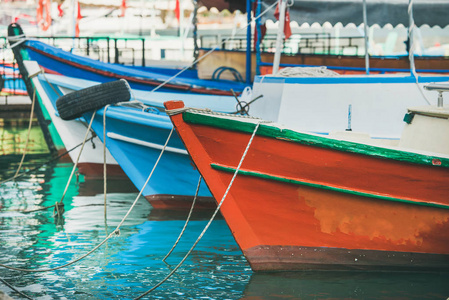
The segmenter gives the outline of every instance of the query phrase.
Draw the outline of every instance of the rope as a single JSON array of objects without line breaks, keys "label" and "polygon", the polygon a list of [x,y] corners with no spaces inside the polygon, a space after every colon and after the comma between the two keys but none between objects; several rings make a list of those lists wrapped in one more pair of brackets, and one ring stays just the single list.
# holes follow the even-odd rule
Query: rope
[{"label": "rope", "polygon": [[45,74],[45,72],[42,68],[41,71],[45,80],[56,94],[59,96],[57,97],[61,97],[62,96],[61,94],[48,79]]},{"label": "rope", "polygon": [[[11,177],[2,181],[0,181],[0,185],[2,184],[10,181],[23,176],[24,175],[31,173],[35,171],[52,162],[57,160],[66,155],[77,148],[83,144],[84,143],[81,143],[68,150],[61,154],[53,158],[34,168],[21,173],[16,176]],[[86,140],[86,142],[87,142],[95,138],[96,137],[95,135]]]},{"label": "rope", "polygon": [[331,70],[328,70],[326,66],[322,66],[318,67],[288,67],[284,68],[277,72],[275,76],[292,77],[320,77],[324,76],[331,77],[339,76],[339,74]]},{"label": "rope", "polygon": [[409,20],[409,28],[408,32],[409,46],[409,57],[411,73],[416,77],[416,71],[414,61],[414,42],[413,35],[415,27],[415,24],[413,16],[413,0],[409,0],[408,10]]},{"label": "rope", "polygon": [[[208,56],[218,48],[213,48],[203,55],[197,59],[192,63],[188,66],[187,66],[171,77],[150,91],[150,93],[152,93],[156,91],[177,77],[188,69],[189,69]],[[259,19],[278,3],[278,2],[280,0],[276,1],[261,13],[259,16],[252,18],[251,22],[247,23],[244,27],[240,28],[236,33],[238,33],[246,28],[251,25],[251,23]],[[232,36],[228,38],[224,40],[223,40],[221,44],[223,44],[231,40],[233,38]]]},{"label": "rope", "polygon": [[[28,211],[24,211],[24,213],[28,213],[38,211],[44,210],[49,208],[54,207],[56,212],[59,217],[61,212],[63,212],[63,200],[67,192],[69,186],[74,174],[79,161],[81,155],[85,144],[87,141],[93,139],[87,139],[88,134],[90,131],[91,126],[95,116],[96,112],[94,112],[91,119],[84,138],[80,151],[72,169],[71,173],[62,196],[59,202],[56,202],[55,205],[50,206],[33,210]],[[74,149],[73,147],[72,150]],[[61,206],[61,211],[60,209]]]},{"label": "rope", "polygon": [[187,218],[183,228],[181,232],[176,241],[171,249],[165,256],[162,260],[162,261],[166,262],[165,261],[176,247],[184,232],[189,222],[196,202],[197,196],[199,192],[200,184],[201,184],[202,176],[200,175],[196,191],[190,210]]},{"label": "rope", "polygon": [[[224,113],[213,111],[209,109],[202,109],[196,108],[184,107],[182,108],[167,110],[166,113],[169,117],[170,116],[185,112],[208,114],[218,116],[223,116],[227,117],[231,116],[236,117],[232,114]],[[260,118],[246,115],[239,115],[239,118],[251,119],[256,120],[260,120]],[[250,103],[264,96],[261,95],[251,101]]]},{"label": "rope", "polygon": [[413,0],[410,0],[408,5],[409,25],[408,37],[409,43],[409,57],[411,73],[414,78],[415,78],[417,87],[424,99],[427,103],[429,105],[431,105],[431,103],[424,93],[424,92],[419,84],[419,77],[416,71],[414,59],[414,45],[415,47],[414,38],[414,31],[416,27],[414,20],[413,13]]},{"label": "rope", "polygon": [[17,41],[13,44],[8,47],[12,49],[14,48],[27,40],[27,37],[26,39],[25,34],[20,34],[22,35],[12,36],[8,37],[8,41],[14,41],[12,42]]},{"label": "rope", "polygon": [[244,160],[248,152],[249,148],[262,121],[259,121],[256,125],[253,133],[248,143],[240,161],[226,190],[221,200],[209,221],[191,248],[188,252],[176,267],[162,280],[157,284],[147,291],[136,298],[134,300],[140,299],[150,293],[165,282],[167,280],[175,273],[184,262],[191,253],[202,238],[205,233],[210,226],[216,215],[219,211],[233,183]]},{"label": "rope", "polygon": [[0,281],[10,288],[12,290],[16,292],[22,296],[22,297],[33,300],[34,299],[21,292],[17,289],[7,282],[2,278],[0,278]]},{"label": "rope", "polygon": [[29,123],[25,147],[21,160],[14,176],[16,178],[22,166],[27,152],[30,134],[31,131],[32,121],[34,113],[35,99],[36,95],[36,91],[34,90],[33,94],[31,110],[30,114]]},{"label": "rope", "polygon": [[96,111],[94,111],[91,118],[90,122],[86,131],[86,133],[80,151],[72,169],[72,171],[70,175],[64,191],[60,201],[59,202],[61,204],[65,196],[69,186],[72,178],[75,172],[77,166],[85,144],[93,122],[94,118],[96,114]]},{"label": "rope", "polygon": [[106,152],[106,112],[110,105],[111,104],[109,104],[105,106],[103,113],[103,156],[104,164],[103,162],[104,188],[104,214],[105,222],[107,222],[107,173]]},{"label": "rope", "polygon": [[161,157],[165,150],[171,137],[173,132],[173,127],[164,145],[164,146],[150,174],[141,190],[126,214],[118,225],[115,230],[114,230],[100,243],[90,251],[78,258],[70,262],[60,266],[52,268],[44,269],[35,269],[37,270],[18,268],[12,267],[2,264],[0,266],[4,268],[17,271],[33,273],[54,271],[55,270],[61,269],[76,263],[89,255],[95,251],[99,248],[114,235],[120,235],[120,228],[127,218],[136,204],[138,200],[142,194],[144,189],[148,183],[153,174],[155,169],[159,162]]}]

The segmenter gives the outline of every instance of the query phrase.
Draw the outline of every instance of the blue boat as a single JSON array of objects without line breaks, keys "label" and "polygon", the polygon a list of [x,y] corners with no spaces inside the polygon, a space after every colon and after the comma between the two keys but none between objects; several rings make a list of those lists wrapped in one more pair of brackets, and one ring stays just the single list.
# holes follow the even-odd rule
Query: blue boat
[{"label": "blue boat", "polygon": [[[148,105],[153,104],[162,105],[161,102],[146,100],[139,101],[139,97],[145,97],[149,92],[133,90],[134,100],[138,100],[139,105],[125,106],[109,106],[106,111],[106,145],[109,151],[125,173],[131,180],[138,190],[142,190],[142,195],[156,208],[184,208],[190,206],[198,184],[199,174],[193,165],[178,135],[174,132],[148,184],[144,187],[145,182],[152,170],[172,129],[172,125],[168,117],[160,107]],[[86,112],[81,119],[64,122],[61,122],[57,109],[56,102],[60,96],[75,91],[94,86],[97,82],[49,74],[39,74],[33,80],[35,86],[42,86],[43,88],[38,89],[39,97],[48,99],[52,106],[48,110],[53,112],[54,122],[63,138],[71,138],[78,137],[77,141],[71,141],[72,145],[83,141],[78,138],[83,136],[86,128],[85,123],[90,121],[93,112]],[[84,164],[82,168],[92,170],[102,170],[102,146],[97,143],[97,147],[93,150],[88,144],[86,148],[91,154],[85,155],[91,157],[92,166],[88,167]],[[214,205],[213,199],[204,182],[200,187],[198,194],[197,207],[203,207],[208,208]],[[103,119],[104,109],[99,109],[95,116],[92,127],[99,138],[103,141]],[[213,98],[208,104],[216,103],[216,107],[226,111],[234,110],[234,104],[226,106],[226,102],[220,102]],[[199,101],[191,95],[187,95],[186,99],[192,99],[192,104]],[[114,167],[110,163],[107,168]],[[151,94],[165,94],[156,92]],[[76,134],[73,130],[77,130]]]},{"label": "blue boat", "polygon": [[0,93],[7,95],[27,95],[26,87],[23,81],[20,77],[19,70],[11,64],[4,63],[0,63]]},{"label": "blue boat", "polygon": [[[36,61],[44,69],[46,73],[57,74],[78,78],[90,80],[103,83],[120,79],[126,79],[130,85],[132,89],[151,91],[181,71],[180,69],[153,67],[143,67],[127,66],[99,61],[86,57],[79,56],[36,40],[25,40],[18,46],[22,52],[23,59]],[[178,76],[158,89],[159,92],[173,92],[194,94],[219,95],[233,96],[231,89],[238,95],[246,88],[247,84],[242,82],[226,80],[215,80],[199,79],[197,71],[192,69],[184,71]],[[22,30],[18,24],[11,24],[8,29],[9,37],[14,38],[23,34]]]}]

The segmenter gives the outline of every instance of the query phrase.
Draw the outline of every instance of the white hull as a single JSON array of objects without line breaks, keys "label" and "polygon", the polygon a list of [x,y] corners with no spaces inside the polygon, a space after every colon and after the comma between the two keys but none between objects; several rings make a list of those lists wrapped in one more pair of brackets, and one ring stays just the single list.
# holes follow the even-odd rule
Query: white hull
[{"label": "white hull", "polygon": [[[67,150],[69,150],[83,142],[86,132],[88,124],[78,120],[69,121],[65,121],[60,118],[57,113],[40,82],[38,77],[34,77],[32,81],[37,93],[49,114],[53,123]],[[103,164],[104,161],[103,156],[103,144],[97,136],[93,140],[86,143],[79,159],[78,163],[93,164]],[[81,150],[81,146],[68,153],[71,159],[74,163],[77,159]],[[25,65],[30,75],[31,74],[36,73],[34,67],[38,67],[36,63],[25,61]],[[117,163],[107,149],[106,156],[106,160],[107,164],[117,165]],[[88,133],[88,138],[92,137],[92,133]]]},{"label": "white hull", "polygon": [[[253,89],[253,96],[263,95],[263,97],[251,105],[250,113],[254,116],[280,123],[291,128],[320,133],[328,133],[334,131],[343,131],[348,129],[349,109],[350,104],[352,108],[351,119],[351,127],[353,131],[368,133],[374,137],[399,138],[404,126],[403,118],[409,107],[427,104],[417,85],[409,75],[360,75],[358,76],[317,77],[290,77],[260,76],[256,78]],[[449,76],[420,77],[420,89],[424,83],[438,81],[449,81]],[[436,92],[422,91],[432,104],[436,103]]]}]

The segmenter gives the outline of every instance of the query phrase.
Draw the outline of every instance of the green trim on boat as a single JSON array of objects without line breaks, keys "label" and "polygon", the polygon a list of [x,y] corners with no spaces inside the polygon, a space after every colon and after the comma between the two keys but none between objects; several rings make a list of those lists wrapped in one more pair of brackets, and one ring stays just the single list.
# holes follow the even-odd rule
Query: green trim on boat
[{"label": "green trim on boat", "polygon": [[51,118],[50,114],[46,108],[44,104],[41,95],[37,92],[37,88],[31,80],[31,84],[33,85],[33,87],[36,92],[36,100],[39,104],[44,118],[46,120],[49,132],[53,141],[54,147],[55,145],[56,150],[61,150],[65,149],[65,146]]},{"label": "green trim on boat", "polygon": [[[434,203],[413,201],[397,198],[362,192],[352,190],[328,186],[329,185],[318,184],[297,180],[287,178],[268,174],[260,172],[239,170],[238,174],[241,175],[256,177],[281,182],[311,187],[321,189],[337,192],[366,197],[388,201],[398,202],[403,203],[422,206],[432,207],[445,209],[449,209],[449,205],[438,204]],[[236,172],[236,168],[229,167],[218,164],[212,163],[211,167],[216,170],[232,173]]]},{"label": "green trim on boat", "polygon": [[[419,164],[428,165],[439,167],[449,168],[449,158],[445,158],[436,156],[431,156],[410,152],[352,142],[339,140],[303,133],[288,129],[283,129],[263,123],[261,123],[256,135],[294,142],[306,145],[353,153],[387,159]],[[203,125],[252,134],[257,124],[243,121],[246,119],[238,120],[238,117],[233,116],[233,119],[217,117],[213,115],[209,115],[201,113],[187,111],[183,113],[183,120],[187,123]]]}]

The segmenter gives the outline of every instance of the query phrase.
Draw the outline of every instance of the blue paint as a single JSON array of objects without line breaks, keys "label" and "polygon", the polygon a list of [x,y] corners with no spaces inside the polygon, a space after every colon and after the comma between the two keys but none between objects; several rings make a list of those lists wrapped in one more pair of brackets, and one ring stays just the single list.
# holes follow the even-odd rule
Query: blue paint
[{"label": "blue paint", "polygon": [[[359,71],[364,73],[365,69],[366,68],[357,67],[335,66],[326,66],[327,69],[334,70]],[[387,72],[407,72],[411,71],[409,69],[387,68],[370,68],[370,70],[376,72],[380,72],[383,74]],[[444,70],[424,69],[418,69],[417,72],[428,73],[449,73],[449,70]],[[319,67],[319,65],[315,65],[293,64],[280,64],[280,67]],[[273,66],[273,63],[261,62],[260,65],[263,66]],[[373,56],[369,57],[373,58]]]},{"label": "blue paint", "polygon": [[[35,60],[40,65],[47,69],[63,75],[73,77],[97,81],[102,83],[118,79],[122,77],[126,77],[138,79],[155,80],[160,81],[155,85],[150,85],[143,83],[129,81],[132,88],[151,91],[160,83],[170,78],[181,70],[176,69],[168,70],[163,68],[147,67],[133,67],[107,63],[76,55],[70,53],[37,41],[28,40],[25,44],[30,60]],[[240,92],[248,85],[241,83],[225,80],[216,81],[199,79],[195,70],[186,70],[186,75],[182,74],[169,82],[171,83],[186,87],[195,87],[225,91],[232,89],[236,92]],[[39,50],[62,59],[62,61],[55,60],[36,51],[34,49]],[[112,74],[117,78],[112,78],[103,74],[98,74],[88,69],[93,69]],[[86,67],[86,69],[82,69],[68,64],[67,62],[72,62]],[[167,87],[163,87],[158,91],[173,91],[173,89]],[[188,91],[176,90],[180,92],[192,93]]]},{"label": "blue paint", "polygon": [[[171,120],[164,114],[156,114],[149,112],[143,112],[137,109],[124,107],[109,107],[106,114],[107,118],[106,133],[113,133],[144,142],[153,143],[163,147],[172,128]],[[152,177],[143,192],[143,196],[156,195],[169,195],[194,196],[199,176],[198,172],[192,165],[189,155],[170,152],[166,150],[158,164]],[[141,190],[162,150],[107,137],[106,142],[108,149],[124,171],[138,189]],[[96,134],[103,140],[103,109],[96,114],[92,127]],[[167,146],[185,151],[185,148],[178,135],[174,132]],[[199,196],[212,196],[204,182],[199,190]],[[91,113],[84,116],[86,121],[90,121]]]},{"label": "blue paint", "polygon": [[[165,113],[151,111],[143,111],[139,109],[120,106],[112,106],[107,109],[106,132],[116,134],[148,143],[152,143],[163,147],[173,126],[169,118]],[[143,196],[156,195],[170,195],[191,196],[195,194],[199,173],[192,165],[188,155],[165,151],[151,179],[143,192]],[[107,137],[106,142],[107,148],[126,174],[134,184],[138,190],[141,190],[162,150]],[[97,112],[92,128],[101,140],[103,140],[103,108]],[[56,101],[59,97],[41,75],[39,79],[53,106],[56,110]],[[174,132],[167,146],[185,151],[185,147],[176,133]],[[204,182],[199,190],[199,196],[212,196]],[[92,114],[88,113],[84,115],[85,122],[89,122]],[[78,86],[77,90],[83,88]]]},{"label": "blue paint", "polygon": [[[384,84],[411,83],[415,83],[416,79],[412,76],[380,75],[357,75],[353,76],[345,75],[344,76],[328,77],[286,77],[264,76],[256,76],[254,82],[257,83],[263,82],[264,83],[274,83],[297,84],[376,84],[380,83]],[[419,77],[419,83],[427,83],[432,82],[447,81],[449,80],[449,76],[428,76],[424,77]]]},{"label": "blue paint", "polygon": [[[247,34],[246,41],[247,45],[246,50],[246,83],[249,84],[251,83],[251,42],[252,38],[251,31],[251,26],[247,26]],[[251,12],[252,8],[251,7],[252,1],[250,0],[246,0],[247,25],[251,23]]]}]

